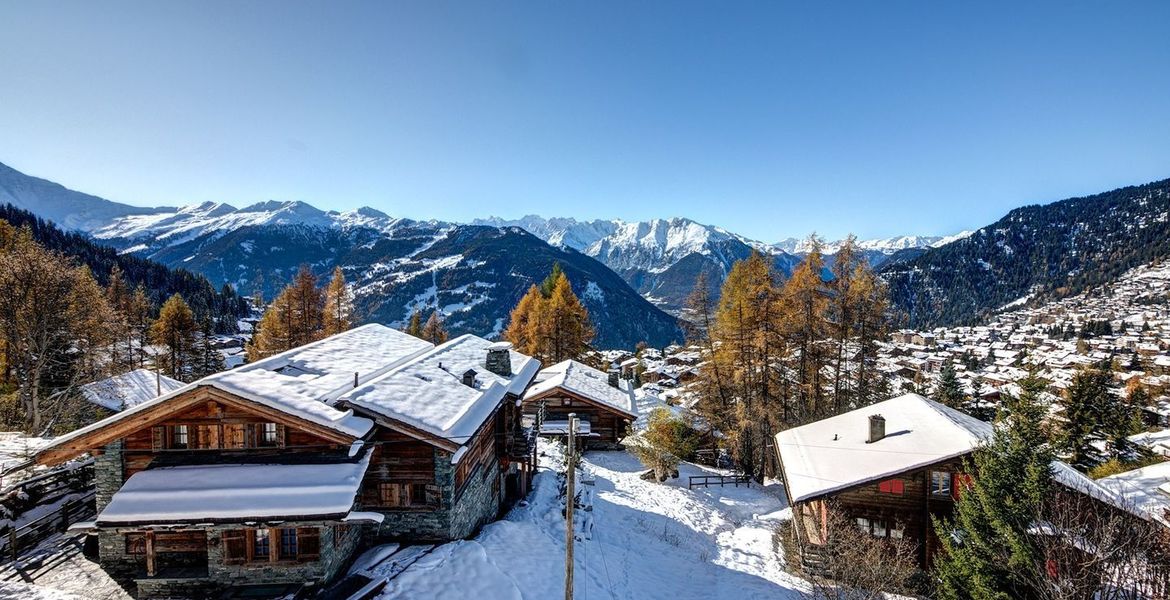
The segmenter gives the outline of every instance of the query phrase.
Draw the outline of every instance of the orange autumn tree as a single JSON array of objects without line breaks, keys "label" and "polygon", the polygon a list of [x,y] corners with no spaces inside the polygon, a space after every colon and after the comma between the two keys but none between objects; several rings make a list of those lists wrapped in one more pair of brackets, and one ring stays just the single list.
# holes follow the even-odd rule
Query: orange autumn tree
[{"label": "orange autumn tree", "polygon": [[511,313],[509,324],[503,335],[504,339],[512,343],[517,351],[536,357],[546,365],[581,356],[589,347],[594,335],[587,310],[572,290],[570,281],[557,263],[550,274],[540,286],[533,285],[521,299]]}]

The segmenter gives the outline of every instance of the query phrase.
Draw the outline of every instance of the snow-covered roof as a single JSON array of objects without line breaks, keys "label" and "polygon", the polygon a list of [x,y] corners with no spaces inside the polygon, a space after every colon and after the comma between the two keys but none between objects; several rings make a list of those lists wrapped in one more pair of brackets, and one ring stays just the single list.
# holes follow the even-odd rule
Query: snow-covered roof
[{"label": "snow-covered roof", "polygon": [[1117,494],[1150,517],[1170,526],[1170,462],[1163,462],[1138,469],[1113,475],[1096,480],[1099,485]]},{"label": "snow-covered roof", "polygon": [[213,374],[53,440],[46,448],[55,447],[151,409],[200,386],[209,386],[352,437],[362,437],[373,427],[373,421],[332,407],[338,396],[354,388],[355,378],[359,384],[372,380],[434,348],[430,343],[381,324],[367,324],[232,370]]},{"label": "snow-covered roof", "polygon": [[534,398],[558,388],[619,410],[635,419],[633,394],[628,381],[620,381],[621,388],[616,388],[609,384],[608,374],[572,359],[561,362],[541,370],[534,383],[525,394],[526,399]]},{"label": "snow-covered roof", "polygon": [[114,526],[124,524],[155,524],[192,523],[213,520],[253,521],[319,518],[342,518],[350,513],[369,462],[369,453],[359,461],[350,463],[314,464],[229,464],[169,467],[144,470],[131,476],[96,519],[99,526]]},{"label": "snow-covered roof", "polygon": [[[950,459],[969,453],[992,435],[993,427],[987,423],[916,394],[908,394],[812,423],[780,432],[776,438],[791,501],[797,502]],[[886,436],[874,443],[867,443],[870,415],[882,415],[885,419]]]},{"label": "snow-covered roof", "polygon": [[118,411],[135,406],[182,387],[184,383],[148,369],[137,369],[84,385],[79,388],[86,400],[94,404],[113,411]]},{"label": "snow-covered roof", "polygon": [[[464,335],[445,343],[372,381],[341,396],[339,402],[396,421],[457,445],[467,441],[492,413],[507,394],[520,396],[539,369],[539,361],[510,349],[512,377],[505,377],[489,371],[486,366],[487,352],[492,342],[473,335]],[[475,371],[474,387],[463,384],[463,375],[470,370]]]}]

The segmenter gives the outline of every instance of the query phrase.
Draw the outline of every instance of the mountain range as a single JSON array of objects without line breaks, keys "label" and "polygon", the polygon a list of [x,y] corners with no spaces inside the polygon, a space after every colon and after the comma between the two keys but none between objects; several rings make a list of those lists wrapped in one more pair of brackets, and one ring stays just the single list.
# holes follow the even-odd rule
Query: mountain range
[{"label": "mountain range", "polygon": [[594,344],[609,348],[631,348],[641,340],[659,347],[683,339],[678,321],[640,296],[612,271],[595,260],[569,248],[554,247],[519,228],[502,228],[394,218],[368,207],[343,213],[322,211],[304,202],[263,202],[240,208],[218,202],[175,208],[142,209],[83,194],[0,165],[0,203],[26,209],[128,255],[149,259],[167,266],[199,273],[216,285],[230,284],[246,294],[258,289],[270,299],[304,263],[323,277],[336,265],[342,267],[354,291],[359,319],[401,325],[414,310],[441,310],[451,333],[498,334],[505,326],[509,311],[530,286],[540,282],[559,262],[590,314],[597,333]]},{"label": "mountain range", "polygon": [[[634,222],[529,216],[514,221],[492,217],[467,224],[397,218],[367,207],[345,212],[321,210],[300,201],[267,201],[239,208],[218,202],[176,207],[142,208],[113,202],[26,175],[0,164],[0,202],[30,210],[117,250],[200,273],[218,285],[227,283],[246,293],[259,290],[269,297],[287,282],[300,264],[309,264],[320,276],[340,264],[353,284],[362,318],[400,324],[415,310],[441,309],[453,333],[499,334],[511,308],[526,289],[560,262],[593,317],[599,347],[630,347],[641,340],[660,346],[682,337],[674,316],[702,272],[715,292],[734,263],[755,251],[770,256],[778,273],[788,275],[809,248],[806,240],[790,239],[768,244],[681,217]],[[1083,291],[1139,263],[1170,254],[1168,182],[1164,181],[1015,210],[990,226],[952,236],[904,236],[856,243],[890,286],[892,305],[907,323],[917,327],[973,322],[1010,303]],[[829,265],[842,242],[832,241],[822,244]]]}]

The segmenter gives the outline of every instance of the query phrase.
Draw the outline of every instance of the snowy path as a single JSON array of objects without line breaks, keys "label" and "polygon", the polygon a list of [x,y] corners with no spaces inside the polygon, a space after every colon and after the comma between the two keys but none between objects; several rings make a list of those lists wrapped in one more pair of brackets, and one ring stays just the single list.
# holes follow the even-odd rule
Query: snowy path
[{"label": "snowy path", "polygon": [[[624,452],[596,452],[585,455],[585,468],[595,476],[592,537],[576,543],[576,593],[578,598],[626,600],[656,598],[675,600],[731,598],[740,599],[773,599],[798,598],[801,582],[784,573],[772,547],[771,533],[778,521],[788,515],[778,489],[721,487],[687,490],[687,475],[710,474],[714,471],[691,465],[683,465],[680,479],[661,484],[640,480],[642,468],[636,459]],[[556,496],[557,484],[554,472],[542,471],[528,505],[514,510],[504,521],[487,525],[476,539],[442,545],[390,582],[381,599],[497,598],[523,600],[540,600],[562,596],[564,552],[563,522]],[[556,455],[542,459],[552,466],[559,462]]]}]

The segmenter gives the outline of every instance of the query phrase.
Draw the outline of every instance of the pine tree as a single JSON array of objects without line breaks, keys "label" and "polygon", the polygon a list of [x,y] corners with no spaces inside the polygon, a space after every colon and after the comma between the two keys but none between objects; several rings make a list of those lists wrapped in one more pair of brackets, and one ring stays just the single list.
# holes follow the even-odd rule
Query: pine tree
[{"label": "pine tree", "polygon": [[750,256],[734,265],[724,282],[711,331],[713,353],[701,370],[698,388],[702,397],[697,410],[718,429],[725,433],[734,458],[741,469],[759,479],[767,473],[772,462],[767,451],[770,438],[782,422],[789,422],[792,412],[786,402],[788,383],[776,368],[788,353],[780,328],[780,299],[770,261],[754,251]]},{"label": "pine tree", "polygon": [[325,293],[325,307],[323,321],[323,335],[328,336],[343,332],[352,327],[353,303],[352,294],[346,284],[343,272],[340,267],[336,267]]},{"label": "pine tree", "polygon": [[551,297],[557,283],[564,274],[559,262],[554,262],[551,272],[542,282],[540,286],[541,295],[546,299]]},{"label": "pine tree", "polygon": [[518,352],[532,356],[537,356],[540,351],[538,343],[536,312],[543,301],[543,297],[538,287],[533,284],[512,310],[507,328],[503,331],[503,338],[511,343]]},{"label": "pine tree", "polygon": [[952,363],[948,361],[941,370],[936,387],[936,394],[938,401],[952,408],[962,410],[966,409],[967,399],[957,378],[956,372]]},{"label": "pine tree", "polygon": [[1111,374],[1099,366],[1080,369],[1074,377],[1064,396],[1062,403],[1064,417],[1059,438],[1060,449],[1069,456],[1069,462],[1083,470],[1087,470],[1100,462],[1101,456],[1093,443],[1108,439],[1114,415],[1118,413],[1116,406],[1117,400],[1109,390],[1112,380]]},{"label": "pine tree", "polygon": [[938,597],[947,600],[1028,600],[1038,597],[1031,585],[1042,555],[1029,533],[1049,494],[1053,453],[1041,427],[1044,410],[1038,401],[1044,383],[1032,377],[1019,382],[1023,390],[1019,398],[1008,398],[1008,411],[996,426],[996,434],[988,444],[974,453],[972,466],[975,475],[969,487],[961,491],[951,519],[935,521],[934,528],[943,549],[937,556],[934,565]]},{"label": "pine tree", "polygon": [[324,329],[324,297],[317,285],[317,280],[307,266],[302,266],[292,282],[270,303],[260,321],[247,349],[249,361],[254,361],[321,339]]},{"label": "pine tree", "polygon": [[125,308],[124,316],[128,324],[127,337],[127,346],[130,352],[130,360],[132,368],[142,368],[145,363],[145,349],[149,342],[149,333],[150,327],[153,322],[153,307],[144,286],[138,285],[131,295]]},{"label": "pine tree", "polygon": [[[540,287],[532,286],[517,304],[510,316],[509,324],[503,334],[504,339],[512,343],[518,351],[534,356],[546,364],[551,364],[571,358],[578,358],[586,351],[594,334],[587,311],[572,290],[570,281],[557,264]],[[547,296],[542,292],[545,288],[549,289]]]},{"label": "pine tree", "polygon": [[438,311],[436,309],[430,316],[422,328],[420,338],[430,342],[436,345],[442,344],[448,340],[448,333],[445,329]]},{"label": "pine tree", "polygon": [[195,366],[193,377],[197,379],[212,374],[226,370],[226,365],[222,355],[214,346],[214,336],[213,327],[210,319],[206,318],[201,322],[198,345],[198,356]]},{"label": "pine tree", "polygon": [[784,317],[781,327],[796,358],[793,403],[797,411],[799,422],[814,421],[832,413],[825,401],[825,382],[823,378],[823,368],[827,363],[826,348],[822,343],[829,335],[827,315],[828,302],[822,277],[823,263],[820,240],[814,235],[809,238],[811,249],[786,282],[781,290],[782,312]]},{"label": "pine tree", "polygon": [[150,334],[152,343],[163,347],[163,352],[157,356],[159,368],[170,377],[183,381],[192,381],[196,378],[200,355],[198,344],[199,326],[192,311],[182,297],[175,293],[163,304],[158,318],[151,327]]},{"label": "pine tree", "polygon": [[403,331],[408,334],[417,337],[422,338],[422,314],[420,310],[416,309],[411,315]]},{"label": "pine tree", "polygon": [[588,343],[593,339],[594,332],[589,320],[588,312],[573,292],[568,277],[554,269],[557,278],[547,304],[547,326],[544,330],[544,354],[551,365],[567,359],[577,359],[589,349]]}]

